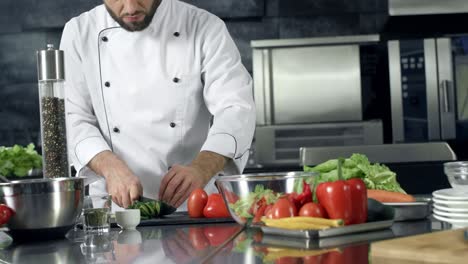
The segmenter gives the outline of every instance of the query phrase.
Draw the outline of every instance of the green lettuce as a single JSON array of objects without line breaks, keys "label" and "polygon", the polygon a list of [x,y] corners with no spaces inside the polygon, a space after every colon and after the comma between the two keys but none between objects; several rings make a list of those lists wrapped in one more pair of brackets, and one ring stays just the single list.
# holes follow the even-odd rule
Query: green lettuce
[{"label": "green lettuce", "polygon": [[15,145],[12,147],[0,147],[0,175],[7,176],[16,176],[21,177],[26,176],[31,169],[38,169],[42,168],[42,157],[36,152],[35,147],[32,143],[27,146],[23,147],[19,145]]},{"label": "green lettuce", "polygon": [[[345,159],[342,170],[343,179],[360,178],[365,182],[367,189],[374,189],[391,191],[395,192],[406,193],[401,187],[397,181],[396,174],[385,165],[377,163],[371,164],[366,156],[362,154],[353,154],[350,158]],[[304,166],[304,171],[309,172],[314,172],[319,173],[318,183],[338,180],[338,159],[332,159],[313,167],[308,166]]]},{"label": "green lettuce", "polygon": [[254,217],[249,211],[253,204],[260,200],[264,198],[267,204],[271,204],[275,202],[281,194],[276,193],[269,189],[265,189],[263,185],[258,184],[255,187],[254,191],[248,194],[248,196],[241,198],[234,204],[229,204],[229,206],[238,216],[248,218],[252,218]]}]

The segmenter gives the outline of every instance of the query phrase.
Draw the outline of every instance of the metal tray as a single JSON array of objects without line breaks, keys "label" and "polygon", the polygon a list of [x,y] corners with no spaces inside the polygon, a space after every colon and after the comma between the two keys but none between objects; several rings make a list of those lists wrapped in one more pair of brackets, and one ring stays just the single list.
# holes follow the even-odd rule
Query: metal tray
[{"label": "metal tray", "polygon": [[319,239],[310,239],[302,237],[300,238],[294,237],[290,237],[287,239],[281,236],[265,234],[262,239],[259,245],[268,246],[273,246],[278,247],[300,249],[319,249],[333,247],[338,247],[349,244],[367,241],[368,242],[392,238],[396,237],[390,228],[385,229],[361,233],[351,234],[341,236],[327,237]]},{"label": "metal tray", "polygon": [[386,205],[392,206],[395,210],[395,214],[394,221],[400,221],[417,220],[424,219],[430,216],[432,212],[432,207],[430,199],[416,198],[416,202],[398,203],[383,203]]},{"label": "metal tray", "polygon": [[293,237],[299,237],[311,239],[312,238],[323,238],[327,237],[340,236],[350,234],[373,231],[387,228],[391,227],[394,221],[392,220],[387,220],[383,221],[379,221],[340,227],[335,227],[327,229],[321,230],[291,230],[279,228],[270,227],[266,226],[260,226],[261,230],[266,234],[271,235],[277,235]]}]

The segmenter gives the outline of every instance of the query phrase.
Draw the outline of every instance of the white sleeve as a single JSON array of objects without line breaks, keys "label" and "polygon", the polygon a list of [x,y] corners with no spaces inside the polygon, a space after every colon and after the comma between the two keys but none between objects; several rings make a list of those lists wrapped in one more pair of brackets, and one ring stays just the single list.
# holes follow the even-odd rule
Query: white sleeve
[{"label": "white sleeve", "polygon": [[240,54],[223,21],[218,18],[213,18],[205,29],[201,42],[203,55],[202,64],[202,79],[204,83],[204,99],[209,111],[214,117],[212,126],[209,131],[207,139],[201,150],[207,150],[218,153],[231,159],[223,171],[228,174],[237,174],[242,172],[247,162],[255,128],[255,107],[253,97],[252,80],[248,72],[242,64]]},{"label": "white sleeve", "polygon": [[81,58],[82,48],[80,37],[76,21],[72,20],[65,25],[61,40],[60,49],[64,51],[65,61],[65,77],[66,81],[65,94],[65,98],[67,133],[67,138],[70,158],[78,173],[84,168],[94,156],[103,151],[111,149],[99,130],[97,119],[94,113],[90,94],[86,82]]}]

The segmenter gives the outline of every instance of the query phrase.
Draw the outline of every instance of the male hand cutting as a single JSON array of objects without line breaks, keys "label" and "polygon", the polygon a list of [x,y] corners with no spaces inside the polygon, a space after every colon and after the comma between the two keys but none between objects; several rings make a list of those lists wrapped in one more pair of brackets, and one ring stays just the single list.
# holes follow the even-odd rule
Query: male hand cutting
[{"label": "male hand cutting", "polygon": [[159,194],[159,198],[169,204],[177,208],[185,201],[193,190],[197,188],[203,188],[215,174],[223,169],[228,158],[213,152],[201,151],[189,166],[173,165],[166,175],[163,178],[160,187]]},{"label": "male hand cutting", "polygon": [[107,190],[110,195],[112,195],[112,200],[119,206],[125,208],[129,206],[143,194],[143,189],[139,179],[128,167],[123,161],[110,151],[103,151],[95,156],[88,165],[90,168],[98,174],[103,176],[106,180]]}]

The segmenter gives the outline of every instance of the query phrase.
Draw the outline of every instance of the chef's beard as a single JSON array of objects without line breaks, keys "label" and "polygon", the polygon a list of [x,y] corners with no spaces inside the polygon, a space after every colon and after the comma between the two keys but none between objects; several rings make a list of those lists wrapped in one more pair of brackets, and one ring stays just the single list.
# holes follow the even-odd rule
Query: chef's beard
[{"label": "chef's beard", "polygon": [[111,17],[124,29],[131,32],[137,31],[141,31],[148,27],[152,20],[159,5],[161,1],[162,0],[154,0],[154,1],[148,13],[142,11],[138,12],[135,14],[123,14],[123,16],[128,15],[145,14],[143,21],[133,22],[128,23],[124,22],[122,18],[118,16],[105,4],[107,10]]}]

